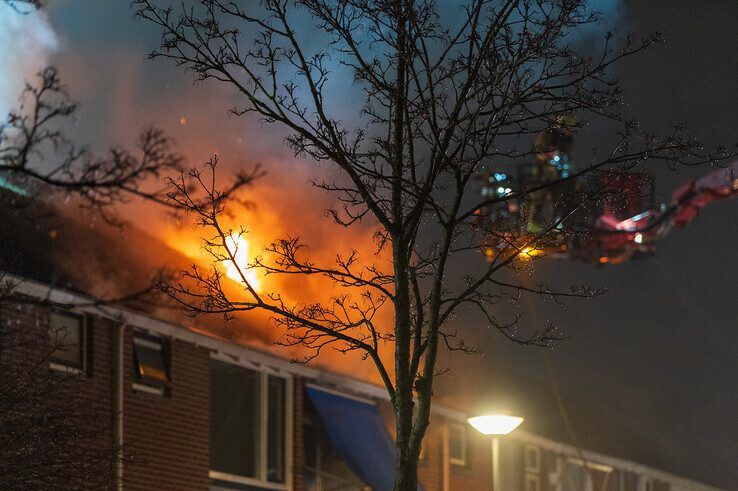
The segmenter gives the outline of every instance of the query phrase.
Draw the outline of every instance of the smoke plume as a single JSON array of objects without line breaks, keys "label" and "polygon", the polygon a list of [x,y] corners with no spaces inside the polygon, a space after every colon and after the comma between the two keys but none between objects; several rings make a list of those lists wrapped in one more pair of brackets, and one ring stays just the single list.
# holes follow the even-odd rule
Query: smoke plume
[{"label": "smoke plume", "polygon": [[0,2],[0,68],[0,120],[4,120],[9,112],[18,106],[19,97],[27,81],[30,81],[48,63],[50,56],[58,47],[57,38],[44,13],[29,7],[16,9],[4,2]]}]

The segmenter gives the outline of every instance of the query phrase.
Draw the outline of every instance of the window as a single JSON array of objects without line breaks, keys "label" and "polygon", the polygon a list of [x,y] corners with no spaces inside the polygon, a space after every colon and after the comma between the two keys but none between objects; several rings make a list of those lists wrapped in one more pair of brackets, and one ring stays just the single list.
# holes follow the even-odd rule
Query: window
[{"label": "window", "polygon": [[465,466],[467,462],[467,449],[466,426],[459,423],[449,423],[447,427],[448,435],[448,442],[449,462],[454,465]]},{"label": "window", "polygon": [[622,470],[614,470],[609,477],[607,489],[609,491],[624,491],[630,489],[636,489],[638,486],[638,477],[636,474]]},{"label": "window", "polygon": [[245,485],[247,489],[258,489],[262,486],[271,489],[286,489],[287,475],[287,424],[289,420],[288,409],[288,380],[283,377],[227,362],[213,357],[210,364],[210,475],[214,488],[226,487],[230,489],[236,484]]},{"label": "window", "polygon": [[541,491],[540,477],[536,475],[526,474],[524,482],[524,491]]},{"label": "window", "polygon": [[591,489],[587,473],[582,463],[573,459],[568,459],[564,464],[562,475],[560,479],[561,484],[560,489],[563,491],[579,491]]},{"label": "window", "polygon": [[92,367],[91,346],[91,333],[84,316],[65,311],[51,311],[49,323],[50,361],[50,367],[55,370],[77,373],[86,373],[90,376]]},{"label": "window", "polygon": [[303,442],[304,448],[303,486],[306,491],[361,491],[368,488],[348,467],[338,456],[332,446],[310,402],[306,400],[304,410]]},{"label": "window", "polygon": [[525,491],[540,491],[541,487],[540,481],[541,461],[541,452],[538,447],[530,445],[525,445],[523,450],[524,452],[524,487]]},{"label": "window", "polygon": [[608,481],[608,485],[606,489],[609,491],[625,491],[625,484],[624,473],[619,470],[614,470],[610,477]]},{"label": "window", "polygon": [[170,356],[169,343],[161,337],[141,331],[135,331],[133,342],[134,380],[133,388],[137,390],[163,395],[167,393],[171,379],[169,370]]},{"label": "window", "polygon": [[267,427],[268,442],[267,451],[267,479],[271,482],[285,482],[285,433],[286,379],[279,377],[270,374],[267,378],[268,382],[267,413],[268,426]]},{"label": "window", "polygon": [[531,445],[526,445],[524,448],[524,461],[525,471],[529,473],[536,473],[540,472],[541,464],[541,453],[539,448]]}]

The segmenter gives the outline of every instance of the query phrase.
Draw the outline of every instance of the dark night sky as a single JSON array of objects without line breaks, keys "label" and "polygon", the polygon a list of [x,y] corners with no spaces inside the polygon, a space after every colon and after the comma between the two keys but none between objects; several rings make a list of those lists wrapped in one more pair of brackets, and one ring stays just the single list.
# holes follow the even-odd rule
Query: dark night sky
[{"label": "dark night sky", "polygon": [[[586,281],[609,288],[607,296],[569,306],[564,312],[548,308],[572,336],[553,354],[559,386],[565,387],[565,398],[575,430],[583,441],[592,441],[596,447],[733,489],[738,488],[738,309],[738,259],[738,200],[711,207],[685,230],[673,231],[660,245],[656,256],[610,268],[594,269],[578,264],[540,264],[532,283],[570,284]],[[681,121],[707,142],[731,143],[738,139],[738,2],[657,1],[626,1],[622,23],[634,36],[656,30],[665,34],[668,41],[616,73],[625,86],[624,98],[633,112],[646,127],[667,129],[671,121]],[[484,361],[471,363],[482,370],[449,375],[448,388],[462,387],[471,393],[495,375],[481,367],[501,367],[500,396],[520,391],[522,386],[549,388],[541,354],[500,342],[498,336],[483,334],[481,342],[488,348]],[[705,170],[683,169],[677,174],[667,170],[657,173],[657,191],[663,200],[680,181]],[[514,396],[522,412],[534,410],[537,397]],[[619,444],[620,449],[587,434],[601,430]],[[586,414],[591,403],[595,417]],[[466,373],[478,373],[472,381]]]},{"label": "dark night sky", "polygon": [[[601,432],[600,438],[581,438],[592,445],[685,475],[730,488],[738,488],[738,296],[736,248],[738,244],[738,199],[712,206],[685,230],[674,231],[660,244],[656,256],[603,270],[572,263],[540,263],[530,281],[566,285],[586,281],[609,288],[609,295],[588,302],[569,304],[567,310],[550,309],[572,338],[553,353],[557,380],[563,388],[577,432]],[[78,119],[79,139],[105,143],[131,141],[139,129],[152,121],[170,130],[181,141],[198,143],[184,149],[197,159],[218,147],[238,161],[244,145],[236,136],[265,138],[257,126],[225,119],[225,110],[233,104],[233,94],[213,86],[193,87],[189,76],[166,64],[144,61],[144,54],[155,46],[158,34],[153,27],[132,19],[127,1],[84,2],[77,0],[59,0],[49,16],[61,43],[55,59],[74,96],[84,104]],[[731,0],[691,1],[633,0],[622,3],[607,2],[618,9],[617,30],[637,35],[659,30],[668,40],[617,72],[625,87],[629,110],[647,127],[665,129],[678,119],[710,143],[738,141],[738,2]],[[450,362],[457,367],[441,381],[441,392],[464,397],[490,386],[490,393],[505,397],[504,391],[530,393],[540,386],[549,391],[540,351],[514,346],[469,320],[467,332],[484,349],[485,357],[462,360],[456,354]],[[664,199],[678,183],[705,170],[690,170],[658,172],[657,188]],[[532,398],[509,396],[510,405],[529,417],[546,412]],[[253,160],[266,155],[288,156],[276,138],[267,138],[250,155]],[[579,417],[579,403],[595,407],[589,416]],[[601,441],[616,433],[617,449]],[[179,127],[180,115],[188,117],[188,126]],[[550,308],[543,305],[540,313],[545,317]]]}]

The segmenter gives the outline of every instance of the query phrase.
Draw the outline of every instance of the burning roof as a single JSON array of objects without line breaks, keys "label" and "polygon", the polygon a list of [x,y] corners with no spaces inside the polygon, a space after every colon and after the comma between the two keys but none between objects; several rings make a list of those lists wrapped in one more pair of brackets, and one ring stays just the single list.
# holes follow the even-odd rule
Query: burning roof
[{"label": "burning roof", "polygon": [[175,274],[189,266],[194,261],[168,246],[160,240],[130,224],[114,225],[107,222],[94,212],[78,208],[73,202],[46,202],[21,195],[4,189],[0,191],[0,270],[22,277],[38,281],[54,287],[114,302],[184,326],[207,330],[215,336],[227,338],[240,343],[255,344],[262,348],[273,343],[275,334],[266,329],[255,329],[253,323],[240,318],[225,324],[222,319],[210,318],[191,319],[155,295],[151,288],[156,278],[163,274]]},{"label": "burning roof", "polygon": [[[0,187],[0,272],[6,272],[25,278],[134,309],[160,319],[248,347],[272,352],[283,358],[291,359],[300,357],[300,347],[275,347],[280,334],[267,314],[250,312],[227,321],[216,315],[193,318],[184,314],[180,308],[152,290],[151,286],[160,275],[177,275],[199,259],[195,254],[185,255],[158,238],[128,223],[121,225],[110,224],[95,212],[79,208],[74,201],[44,201]],[[356,360],[350,356],[328,353],[314,364],[322,365],[336,372],[349,374],[375,382],[373,370],[367,364],[364,376],[356,371]],[[233,244],[237,258],[248,253],[247,246],[242,239]],[[238,279],[229,275],[226,267],[224,274],[233,280],[236,289]],[[152,215],[150,223],[162,222]]]}]

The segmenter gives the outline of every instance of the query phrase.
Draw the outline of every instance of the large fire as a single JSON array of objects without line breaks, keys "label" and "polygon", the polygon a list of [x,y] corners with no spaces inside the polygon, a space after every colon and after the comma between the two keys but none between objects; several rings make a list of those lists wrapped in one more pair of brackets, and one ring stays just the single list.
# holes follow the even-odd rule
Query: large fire
[{"label": "large fire", "polygon": [[[213,258],[203,246],[202,236],[213,242],[217,242],[212,230],[199,228],[194,221],[185,217],[181,222],[168,221],[156,229],[169,246],[180,252],[205,271],[215,266],[228,280],[222,278],[224,293],[235,303],[252,300],[244,289],[242,273],[246,281],[261,295],[265,292],[274,293],[289,308],[318,303],[330,306],[336,296],[347,290],[322,275],[278,274],[266,276],[261,269],[252,267],[257,257],[274,266],[275,257],[263,247],[285,237],[298,236],[311,248],[303,251],[306,260],[328,267],[334,266],[337,252],[356,250],[369,265],[376,263],[382,267],[386,266],[385,259],[375,256],[374,228],[361,224],[349,231],[336,227],[321,213],[328,205],[309,193],[300,193],[298,202],[286,199],[274,200],[273,196],[285,192],[282,188],[265,180],[249,191],[248,198],[258,206],[243,208],[233,203],[229,213],[222,217],[221,229],[228,230],[223,246],[232,254],[234,261],[226,258],[213,265]],[[274,343],[282,338],[283,330],[275,327],[270,313],[257,309],[247,312],[240,312],[232,323],[223,323],[218,316],[203,316],[201,322],[209,332],[235,340],[240,343],[270,352],[274,349]],[[355,351],[347,354],[324,349],[316,363],[324,367],[378,384],[382,383],[377,374]],[[277,350],[274,354],[294,359],[312,355],[314,351],[299,344]],[[391,329],[393,310],[385,307],[374,320],[379,329]],[[392,347],[390,343],[379,346],[383,356],[390,360]],[[241,224],[249,224],[247,235],[241,232]],[[359,301],[359,291],[355,288],[352,292]],[[264,301],[271,302],[270,297],[265,296]],[[357,272],[362,265],[356,264]]]},{"label": "large fire", "polygon": [[233,280],[243,284],[245,279],[250,285],[254,289],[258,291],[260,288],[260,282],[256,270],[249,266],[249,243],[241,233],[233,232],[226,238],[226,247],[235,260],[226,262],[226,276]]}]

